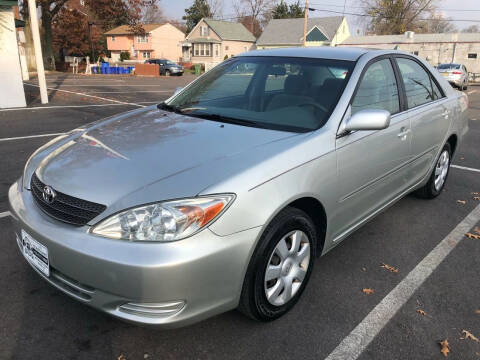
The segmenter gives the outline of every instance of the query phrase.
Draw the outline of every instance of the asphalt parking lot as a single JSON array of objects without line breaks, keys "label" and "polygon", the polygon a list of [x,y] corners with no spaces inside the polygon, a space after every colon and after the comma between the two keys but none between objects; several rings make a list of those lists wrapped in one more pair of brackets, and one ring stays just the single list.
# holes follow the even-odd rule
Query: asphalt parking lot
[{"label": "asphalt parking lot", "polygon": [[[175,89],[192,81],[194,76],[150,78],[111,76],[86,77],[81,75],[52,74],[47,76],[50,104],[40,105],[36,78],[25,83],[28,109],[0,110],[0,286],[0,359],[302,359],[442,359],[439,342],[448,338],[451,359],[480,359],[480,342],[465,336],[464,329],[480,339],[480,241],[462,235],[480,225],[480,201],[473,199],[480,190],[480,87],[471,86],[468,91],[470,102],[470,131],[456,153],[445,190],[441,196],[429,201],[407,196],[351,236],[325,256],[317,260],[309,285],[296,307],[284,317],[272,323],[256,323],[233,311],[182,329],[165,331],[127,324],[83,305],[48,285],[29,266],[18,251],[7,210],[7,190],[11,183],[21,175],[25,162],[34,150],[58,134],[102,118],[165,100]],[[388,271],[382,264],[393,266],[398,272]],[[361,291],[365,288],[374,289],[369,296]]]}]

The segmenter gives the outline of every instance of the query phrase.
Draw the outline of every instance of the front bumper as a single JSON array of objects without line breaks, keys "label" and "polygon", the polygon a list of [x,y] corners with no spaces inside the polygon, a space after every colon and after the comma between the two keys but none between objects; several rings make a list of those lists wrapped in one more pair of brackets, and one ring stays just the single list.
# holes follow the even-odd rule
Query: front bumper
[{"label": "front bumper", "polygon": [[9,189],[9,201],[14,230],[18,239],[22,229],[47,248],[50,264],[50,276],[46,277],[37,271],[49,283],[80,301],[119,318],[136,323],[156,325],[166,328],[183,326],[235,308],[238,303],[248,262],[261,228],[256,228],[221,237],[206,229],[191,237],[180,241],[168,243],[148,243],[113,240],[94,236],[88,233],[89,226],[76,227],[57,221],[42,212],[34,202],[31,192],[22,188],[20,179]]}]

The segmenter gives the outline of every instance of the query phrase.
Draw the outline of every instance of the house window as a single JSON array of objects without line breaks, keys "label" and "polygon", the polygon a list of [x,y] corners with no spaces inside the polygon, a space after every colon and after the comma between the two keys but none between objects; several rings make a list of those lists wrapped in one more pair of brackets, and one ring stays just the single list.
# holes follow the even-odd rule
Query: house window
[{"label": "house window", "polygon": [[114,42],[115,42],[115,36],[111,36],[111,41]]},{"label": "house window", "polygon": [[194,52],[195,56],[211,56],[211,44],[199,43],[201,44],[194,44]]},{"label": "house window", "polygon": [[225,46],[225,50],[228,51],[229,50],[229,46]]},{"label": "house window", "polygon": [[417,56],[419,55],[419,51],[413,51],[413,54]]},{"label": "house window", "polygon": [[215,44],[215,56],[218,57],[219,55],[219,44]]},{"label": "house window", "polygon": [[137,42],[140,43],[147,43],[148,41],[148,34],[143,34],[145,35],[138,35],[137,38]]},{"label": "house window", "polygon": [[468,59],[477,59],[477,53],[468,53]]},{"label": "house window", "polygon": [[248,47],[246,46],[244,46],[244,51],[247,52],[248,51]]},{"label": "house window", "polygon": [[143,58],[146,59],[150,59],[151,55],[151,52],[149,51],[143,51],[142,54]]},{"label": "house window", "polygon": [[200,29],[200,36],[208,36],[209,34],[209,30],[208,26],[201,26]]}]

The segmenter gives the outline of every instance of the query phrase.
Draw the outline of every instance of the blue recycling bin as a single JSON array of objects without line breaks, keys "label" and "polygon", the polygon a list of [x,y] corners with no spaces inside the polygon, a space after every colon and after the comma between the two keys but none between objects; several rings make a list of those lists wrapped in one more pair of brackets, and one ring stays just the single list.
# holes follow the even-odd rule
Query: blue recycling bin
[{"label": "blue recycling bin", "polygon": [[98,68],[99,67],[96,66],[92,67],[92,70],[93,74],[97,74],[98,72]]}]

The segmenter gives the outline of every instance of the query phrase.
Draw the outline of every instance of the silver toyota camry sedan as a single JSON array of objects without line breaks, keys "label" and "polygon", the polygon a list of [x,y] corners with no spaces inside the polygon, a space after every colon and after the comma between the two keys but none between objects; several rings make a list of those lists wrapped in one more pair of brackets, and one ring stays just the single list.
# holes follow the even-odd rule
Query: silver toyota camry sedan
[{"label": "silver toyota camry sedan", "polygon": [[438,72],[421,59],[402,52],[343,48],[292,48],[249,52],[223,62],[162,103],[107,118],[72,131],[47,143],[31,156],[20,179],[8,191],[17,245],[32,268],[52,285],[80,301],[127,321],[175,328],[236,308],[256,320],[267,321],[280,317],[294,306],[308,283],[316,257],[325,254],[363,224],[412,191],[426,199],[440,195],[448,175],[451,159],[467,129],[468,96],[453,89]]}]

